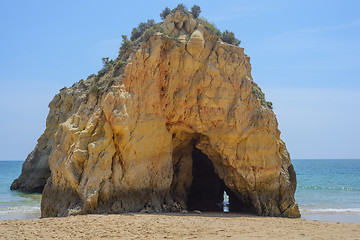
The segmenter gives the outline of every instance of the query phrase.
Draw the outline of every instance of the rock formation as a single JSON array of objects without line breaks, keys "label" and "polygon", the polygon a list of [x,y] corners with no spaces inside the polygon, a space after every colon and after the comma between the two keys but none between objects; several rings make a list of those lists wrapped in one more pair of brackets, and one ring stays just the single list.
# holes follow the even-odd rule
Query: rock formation
[{"label": "rock formation", "polygon": [[[252,80],[250,60],[242,48],[222,42],[190,14],[177,12],[167,16],[164,22],[157,26],[164,29],[145,40],[144,35],[98,75],[76,84],[71,88],[62,90],[50,104],[50,111],[45,132],[24,165],[22,176],[31,178],[27,167],[35,159],[41,170],[46,168],[48,155],[51,174],[44,188],[42,200],[42,216],[47,217],[91,213],[115,213],[145,211],[176,211],[184,209],[213,210],[222,199],[225,190],[229,196],[231,210],[252,211],[265,216],[299,217],[299,211],[294,199],[296,176],[284,143],[280,138],[276,117],[257,84]],[[43,174],[42,180],[48,176]]]},{"label": "rock formation", "polygon": [[48,161],[54,141],[54,136],[58,129],[59,125],[67,120],[70,116],[74,114],[81,104],[86,98],[86,93],[83,86],[78,83],[71,88],[65,88],[61,90],[59,94],[56,95],[49,105],[50,110],[46,120],[46,128],[42,136],[38,139],[38,143],[32,152],[28,156],[24,162],[21,175],[12,183],[11,188],[13,190],[17,190],[32,193],[41,193],[47,180],[50,176],[49,161]]}]

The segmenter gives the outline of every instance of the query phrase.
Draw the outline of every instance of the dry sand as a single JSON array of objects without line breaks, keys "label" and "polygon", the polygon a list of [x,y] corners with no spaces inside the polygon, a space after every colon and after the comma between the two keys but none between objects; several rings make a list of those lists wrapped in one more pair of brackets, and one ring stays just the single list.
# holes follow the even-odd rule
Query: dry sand
[{"label": "dry sand", "polygon": [[296,219],[272,218],[238,215],[240,214],[218,213],[203,213],[201,214],[132,214],[110,215],[97,215],[75,216],[64,218],[30,219],[26,220],[8,220],[0,221],[0,239],[360,239],[360,223],[347,223],[325,222]]}]

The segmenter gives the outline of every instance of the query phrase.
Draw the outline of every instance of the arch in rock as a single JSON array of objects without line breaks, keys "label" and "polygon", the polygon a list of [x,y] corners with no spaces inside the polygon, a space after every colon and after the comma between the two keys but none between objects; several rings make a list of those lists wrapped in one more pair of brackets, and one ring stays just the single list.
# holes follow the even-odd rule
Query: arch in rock
[{"label": "arch in rock", "polygon": [[233,192],[225,183],[223,179],[219,176],[218,171],[224,171],[219,168],[226,168],[220,161],[216,162],[200,150],[201,143],[208,142],[208,137],[199,134],[180,133],[178,139],[175,139],[177,134],[173,134],[173,144],[175,144],[173,155],[174,172],[173,179],[171,186],[171,194],[175,201],[179,203],[184,208],[191,211],[195,210],[206,211],[223,211],[224,191],[229,197],[229,210],[232,212],[248,212],[255,213],[256,211],[249,201],[241,201],[238,196],[241,194]]},{"label": "arch in rock", "polygon": [[[197,203],[207,201],[196,195],[196,188],[204,189],[207,183],[201,183],[201,173],[196,170],[196,165],[209,165],[205,174],[217,187],[203,193],[210,196],[210,205],[221,199],[219,192],[224,189],[229,193],[233,208],[256,210],[258,215],[299,217],[299,211],[294,198],[296,179],[285,144],[281,141],[276,118],[259,87],[252,79],[250,58],[244,54],[244,49],[221,42],[209,33],[201,23],[192,32],[189,42],[180,40],[186,37],[178,30],[172,35],[181,41],[174,41],[159,33],[137,47],[124,68],[123,75],[116,78],[117,84],[106,88],[108,76],[114,76],[113,69],[102,78],[104,90],[101,95],[89,94],[87,99],[75,113],[63,123],[59,125],[49,159],[51,176],[44,189],[42,201],[42,217],[95,213],[113,213],[147,211],[177,211],[179,205],[185,208],[196,208]],[[167,22],[175,22],[169,18]]]}]

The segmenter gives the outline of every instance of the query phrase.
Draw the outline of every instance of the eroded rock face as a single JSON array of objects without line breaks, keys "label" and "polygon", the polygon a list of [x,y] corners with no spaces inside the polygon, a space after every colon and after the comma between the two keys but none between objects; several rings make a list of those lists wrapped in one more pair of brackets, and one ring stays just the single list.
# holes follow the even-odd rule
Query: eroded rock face
[{"label": "eroded rock face", "polygon": [[[162,26],[167,34],[180,40],[176,41],[162,34],[157,34],[141,45],[130,57],[122,75],[116,77],[117,84],[107,89],[99,95],[90,93],[86,99],[82,99],[80,105],[72,110],[65,121],[54,128],[55,136],[49,159],[51,174],[44,189],[42,200],[42,217],[90,213],[114,213],[144,211],[168,211],[188,208],[189,200],[193,207],[202,197],[192,193],[192,185],[204,190],[210,204],[221,201],[223,192],[227,191],[234,206],[255,211],[260,215],[271,216],[299,217],[299,211],[294,199],[296,177],[285,144],[281,140],[275,115],[258,92],[259,88],[252,80],[250,63],[242,48],[223,43],[209,33],[207,29],[190,16],[178,14],[167,16]],[[195,170],[206,163],[208,172]],[[206,176],[209,181],[202,181]]]},{"label": "eroded rock face", "polygon": [[40,193],[42,192],[47,180],[50,176],[49,161],[49,156],[52,150],[52,146],[54,142],[54,135],[57,131],[60,124],[64,122],[72,115],[76,112],[82,102],[87,98],[82,84],[78,83],[71,88],[65,88],[60,91],[60,93],[55,96],[49,105],[50,110],[46,120],[46,128],[43,134],[38,140],[38,142],[34,149],[27,157],[23,165],[21,175],[11,184],[11,190],[17,190],[32,193]]}]

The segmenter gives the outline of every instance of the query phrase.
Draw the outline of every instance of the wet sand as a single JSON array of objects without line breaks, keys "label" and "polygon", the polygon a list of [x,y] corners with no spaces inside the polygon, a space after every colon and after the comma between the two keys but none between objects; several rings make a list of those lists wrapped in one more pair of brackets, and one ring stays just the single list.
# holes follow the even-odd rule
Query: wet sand
[{"label": "wet sand", "polygon": [[334,222],[353,223],[360,223],[360,215],[358,214],[353,214],[347,213],[349,214],[328,213],[312,213],[314,214],[308,213],[302,213],[301,219],[311,220],[322,221]]},{"label": "wet sand", "polygon": [[260,217],[240,214],[222,213],[180,214],[172,214],[130,214],[108,215],[95,215],[75,216],[64,218],[57,218],[14,220],[6,220],[0,221],[0,239],[114,239],[223,239],[298,239],[360,239],[360,223],[345,223],[313,221],[300,219],[293,219]]},{"label": "wet sand", "polygon": [[41,212],[39,211],[33,211],[35,212],[22,213],[18,213],[4,214],[0,214],[0,220],[14,220],[21,219],[19,220],[28,219],[39,219],[41,215]]}]

